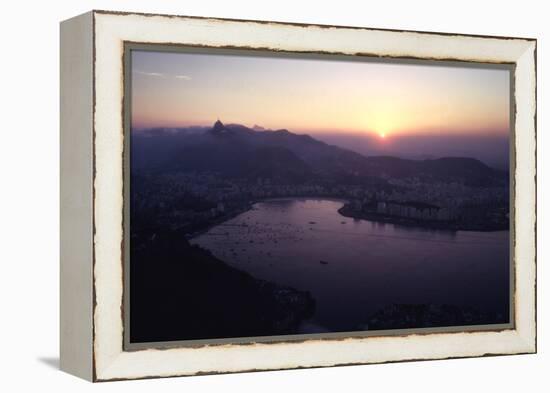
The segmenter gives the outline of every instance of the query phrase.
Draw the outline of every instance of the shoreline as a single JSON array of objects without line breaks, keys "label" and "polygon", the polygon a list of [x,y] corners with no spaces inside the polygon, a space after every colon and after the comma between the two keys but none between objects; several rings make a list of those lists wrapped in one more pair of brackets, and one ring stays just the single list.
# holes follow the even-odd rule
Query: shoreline
[{"label": "shoreline", "polygon": [[485,226],[479,226],[473,225],[469,226],[454,222],[444,221],[440,222],[436,221],[422,221],[400,217],[391,216],[378,214],[379,213],[362,213],[350,212],[348,205],[345,205],[338,210],[338,213],[345,217],[350,218],[374,222],[426,229],[429,230],[444,230],[454,232],[460,231],[479,232],[488,232],[509,231],[509,227]]},{"label": "shoreline", "polygon": [[492,225],[465,225],[461,223],[445,221],[441,222],[435,221],[422,221],[401,217],[397,217],[365,212],[359,213],[350,211],[349,206],[349,199],[345,198],[317,196],[291,196],[277,197],[257,198],[248,202],[245,206],[225,214],[217,218],[211,223],[202,229],[189,234],[185,235],[187,240],[192,240],[199,236],[204,234],[211,229],[253,209],[254,205],[260,202],[270,201],[291,200],[309,199],[328,200],[342,202],[343,206],[336,211],[343,217],[380,223],[419,228],[429,230],[436,230],[456,232],[458,231],[481,232],[488,232],[509,231],[509,227],[505,227]]},{"label": "shoreline", "polygon": [[207,232],[214,227],[224,223],[236,217],[253,209],[254,205],[259,202],[283,200],[312,199],[327,200],[338,201],[344,203],[344,207],[349,200],[344,198],[316,196],[285,196],[283,197],[275,197],[257,198],[251,201],[247,202],[246,206],[227,213],[219,217],[202,229],[186,235],[185,236],[187,240],[191,240]]},{"label": "shoreline", "polygon": [[204,228],[189,234],[184,235],[188,241],[189,241],[207,232],[214,227],[217,226],[234,218],[241,214],[251,210],[253,206],[256,202],[252,202],[245,207],[229,212],[217,218],[209,224]]},{"label": "shoreline", "polygon": [[[310,292],[272,281],[259,278],[243,269],[234,266],[212,254],[209,250],[182,240],[177,231],[163,233],[153,238],[147,236],[142,239],[142,243],[132,250],[131,285],[136,294],[132,301],[132,336],[138,342],[191,340],[241,337],[270,336],[297,334],[299,326],[315,314],[316,302]],[[189,315],[201,316],[200,323],[189,322]],[[224,294],[221,298],[211,294],[217,291]],[[183,312],[174,313],[175,308]]]}]

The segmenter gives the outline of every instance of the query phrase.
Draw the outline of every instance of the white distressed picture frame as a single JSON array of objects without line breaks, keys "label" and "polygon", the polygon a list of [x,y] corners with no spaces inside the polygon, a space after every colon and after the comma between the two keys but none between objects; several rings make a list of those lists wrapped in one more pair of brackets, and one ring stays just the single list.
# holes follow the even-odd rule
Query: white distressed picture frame
[{"label": "white distressed picture frame", "polygon": [[[327,366],[528,353],[536,351],[536,40],[530,39],[474,36],[250,21],[93,11],[61,23],[61,358],[61,369],[92,381],[98,381]],[[498,331],[416,334],[357,338],[313,339],[297,342],[208,345],[202,346],[124,351],[123,295],[124,291],[123,248],[124,87],[123,76],[125,42],[272,50],[277,51],[494,63],[515,64],[514,78],[515,120],[513,191],[515,212],[513,226],[514,289],[514,328]]]}]

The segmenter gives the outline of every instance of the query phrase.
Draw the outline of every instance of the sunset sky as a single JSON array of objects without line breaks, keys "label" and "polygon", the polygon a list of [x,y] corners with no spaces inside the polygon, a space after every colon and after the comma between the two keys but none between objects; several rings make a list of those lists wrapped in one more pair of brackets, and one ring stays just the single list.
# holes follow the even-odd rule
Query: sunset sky
[{"label": "sunset sky", "polygon": [[257,124],[270,129],[286,128],[290,130],[314,133],[342,131],[383,136],[422,134],[507,134],[509,130],[509,70],[383,63],[377,62],[316,59],[177,53],[145,51],[132,51],[132,127],[174,127],[194,125],[210,125],[218,118],[227,123],[238,123],[250,126]]}]

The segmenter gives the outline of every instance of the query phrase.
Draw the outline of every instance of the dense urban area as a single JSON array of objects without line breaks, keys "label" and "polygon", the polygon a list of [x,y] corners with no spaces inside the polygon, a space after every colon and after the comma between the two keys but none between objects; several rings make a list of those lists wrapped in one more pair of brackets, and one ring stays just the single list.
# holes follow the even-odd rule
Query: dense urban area
[{"label": "dense urban area", "polygon": [[340,198],[348,202],[340,213],[346,216],[409,225],[417,225],[454,230],[502,230],[508,228],[508,192],[502,187],[473,187],[458,183],[428,183],[415,179],[387,179],[387,183],[382,185],[344,185],[309,182],[302,184],[279,184],[267,179],[226,179],[215,173],[192,173],[152,174],[136,175],[133,180],[132,225],[137,230],[146,226],[183,231],[189,235],[244,211],[257,201],[272,198],[298,197]]}]

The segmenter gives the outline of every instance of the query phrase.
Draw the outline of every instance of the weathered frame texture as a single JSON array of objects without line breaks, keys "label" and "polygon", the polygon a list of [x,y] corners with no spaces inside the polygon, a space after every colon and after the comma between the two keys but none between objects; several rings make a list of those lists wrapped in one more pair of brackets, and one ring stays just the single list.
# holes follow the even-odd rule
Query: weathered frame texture
[{"label": "weathered frame texture", "polygon": [[[153,348],[161,349],[209,345],[246,343],[266,343],[300,341],[315,339],[330,339],[378,336],[401,336],[413,334],[422,334],[452,332],[497,331],[513,329],[515,325],[514,312],[514,261],[513,257],[514,219],[510,219],[510,264],[509,323],[439,327],[341,332],[271,336],[164,341],[141,343],[130,343],[131,329],[130,319],[131,307],[130,297],[131,289],[129,273],[131,264],[130,257],[130,239],[131,235],[130,206],[125,202],[130,200],[131,142],[130,143],[132,110],[132,51],[148,51],[174,53],[202,53],[275,58],[321,59],[327,61],[363,62],[387,64],[402,64],[445,67],[464,67],[482,69],[498,69],[508,72],[510,85],[509,98],[510,111],[509,115],[510,133],[510,147],[515,143],[513,126],[514,122],[514,77],[515,64],[505,63],[487,63],[456,61],[393,58],[381,57],[288,52],[280,50],[275,52],[255,49],[242,50],[204,46],[189,46],[169,44],[146,44],[131,42],[124,42],[124,105],[123,109],[124,135],[124,165],[123,169],[124,197],[123,232],[124,268],[124,291],[123,295],[124,323],[124,351]],[[513,168],[515,168],[515,150],[510,148],[510,183],[513,183]],[[513,187],[510,187],[510,201],[514,201]],[[512,202],[510,208],[510,216],[513,217],[515,210]]]},{"label": "weathered frame texture", "polygon": [[[97,381],[326,366],[528,353],[536,351],[536,39],[489,37],[328,26],[94,11],[62,23],[62,89],[62,140],[61,333],[61,368],[87,379]],[[514,327],[502,330],[319,339],[290,342],[209,345],[161,349],[124,350],[124,256],[123,221],[124,199],[124,46],[133,43],[195,46],[408,59],[420,59],[505,64],[514,66],[515,138],[513,147],[515,167],[512,185],[513,205],[515,209],[513,246],[514,274]],[[79,155],[68,153],[75,138],[81,150]]]}]

